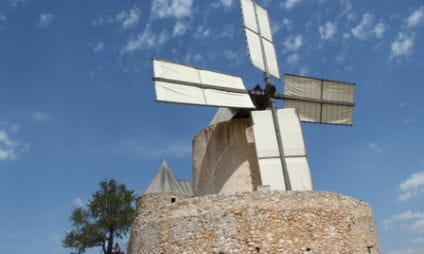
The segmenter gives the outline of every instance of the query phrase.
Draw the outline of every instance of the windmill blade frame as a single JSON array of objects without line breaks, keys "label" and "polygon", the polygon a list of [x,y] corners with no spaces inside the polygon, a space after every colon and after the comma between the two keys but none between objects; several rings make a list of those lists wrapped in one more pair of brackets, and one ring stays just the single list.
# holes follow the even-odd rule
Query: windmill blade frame
[{"label": "windmill blade frame", "polygon": [[272,32],[267,11],[255,2],[250,0],[241,0],[241,7],[246,38],[247,43],[247,47],[252,64],[257,68],[265,73],[266,76],[271,75],[280,80],[280,75],[278,62],[272,36]]},{"label": "windmill blade frame", "polygon": [[[251,113],[257,158],[262,182],[263,185],[269,185],[272,190],[312,190],[312,183],[305,145],[299,116],[296,109],[277,109],[278,119],[278,124],[281,131],[282,142],[284,153],[282,162],[280,159],[280,155],[277,141],[276,132],[269,130],[273,128],[273,115],[271,110],[253,111]],[[285,177],[282,163],[286,166],[288,179],[280,180]],[[290,182],[290,189],[286,187],[286,180]]]},{"label": "windmill blade frame", "polygon": [[346,82],[318,78],[285,73],[284,76],[284,94],[277,97],[285,102],[284,108],[297,108],[303,122],[325,124],[330,124],[348,126],[353,126],[353,109],[355,105],[354,98],[355,84]]},{"label": "windmill blade frame", "polygon": [[254,109],[255,107],[249,95],[249,93],[245,88],[243,81],[240,77],[193,66],[179,64],[168,61],[153,59],[154,81],[157,101],[184,104],[224,107]]}]

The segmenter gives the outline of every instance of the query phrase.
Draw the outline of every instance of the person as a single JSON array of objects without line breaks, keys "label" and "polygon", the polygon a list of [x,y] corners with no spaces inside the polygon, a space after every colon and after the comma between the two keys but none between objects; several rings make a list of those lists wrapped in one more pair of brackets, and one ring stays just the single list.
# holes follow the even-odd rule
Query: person
[{"label": "person", "polygon": [[112,254],[123,254],[123,252],[121,252],[120,248],[118,243],[115,243],[115,245],[112,249]]}]

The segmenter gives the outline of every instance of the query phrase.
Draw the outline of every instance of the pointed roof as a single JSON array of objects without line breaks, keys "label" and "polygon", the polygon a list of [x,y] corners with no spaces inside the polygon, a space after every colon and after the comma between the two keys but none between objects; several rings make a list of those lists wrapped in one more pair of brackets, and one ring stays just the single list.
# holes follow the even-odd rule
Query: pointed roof
[{"label": "pointed roof", "polygon": [[193,196],[193,192],[192,188],[191,181],[187,180],[178,180],[178,181],[184,192],[184,194],[188,195],[189,196]]},{"label": "pointed roof", "polygon": [[[172,173],[165,160],[160,167],[157,173],[148,186],[143,194],[152,193],[161,193],[166,192],[182,194],[188,195],[192,195],[191,185],[184,184],[184,188],[180,183],[175,177]],[[188,186],[190,188],[188,191]]]}]

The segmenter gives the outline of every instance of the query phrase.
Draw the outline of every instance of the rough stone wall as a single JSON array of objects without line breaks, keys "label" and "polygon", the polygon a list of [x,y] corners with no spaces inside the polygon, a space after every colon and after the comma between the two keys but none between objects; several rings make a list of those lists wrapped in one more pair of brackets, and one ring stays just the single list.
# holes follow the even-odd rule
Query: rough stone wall
[{"label": "rough stone wall", "polygon": [[192,198],[170,194],[149,194],[138,198],[138,215],[132,229],[128,251],[129,254],[158,253],[196,253],[267,253],[308,254],[312,253],[345,254],[359,254],[380,253],[373,217],[370,208],[366,203],[344,196],[332,193],[308,192],[246,192],[232,195],[226,194],[212,195]]},{"label": "rough stone wall", "polygon": [[193,138],[193,191],[195,196],[200,196],[209,194],[226,193],[232,193],[246,191],[254,191],[260,183],[259,171],[254,144],[253,134],[250,121],[241,119],[219,123],[208,127],[204,129]]}]

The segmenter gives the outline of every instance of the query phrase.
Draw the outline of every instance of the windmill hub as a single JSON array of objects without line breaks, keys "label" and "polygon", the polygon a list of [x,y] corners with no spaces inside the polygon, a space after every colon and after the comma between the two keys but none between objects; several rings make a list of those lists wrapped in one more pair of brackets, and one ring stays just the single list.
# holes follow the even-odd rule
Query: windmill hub
[{"label": "windmill hub", "polygon": [[250,96],[255,106],[258,110],[262,110],[269,109],[271,105],[271,97],[275,92],[275,88],[274,86],[274,91],[273,93],[271,88],[266,89],[268,88],[263,89],[258,85],[256,85],[249,93]]}]

